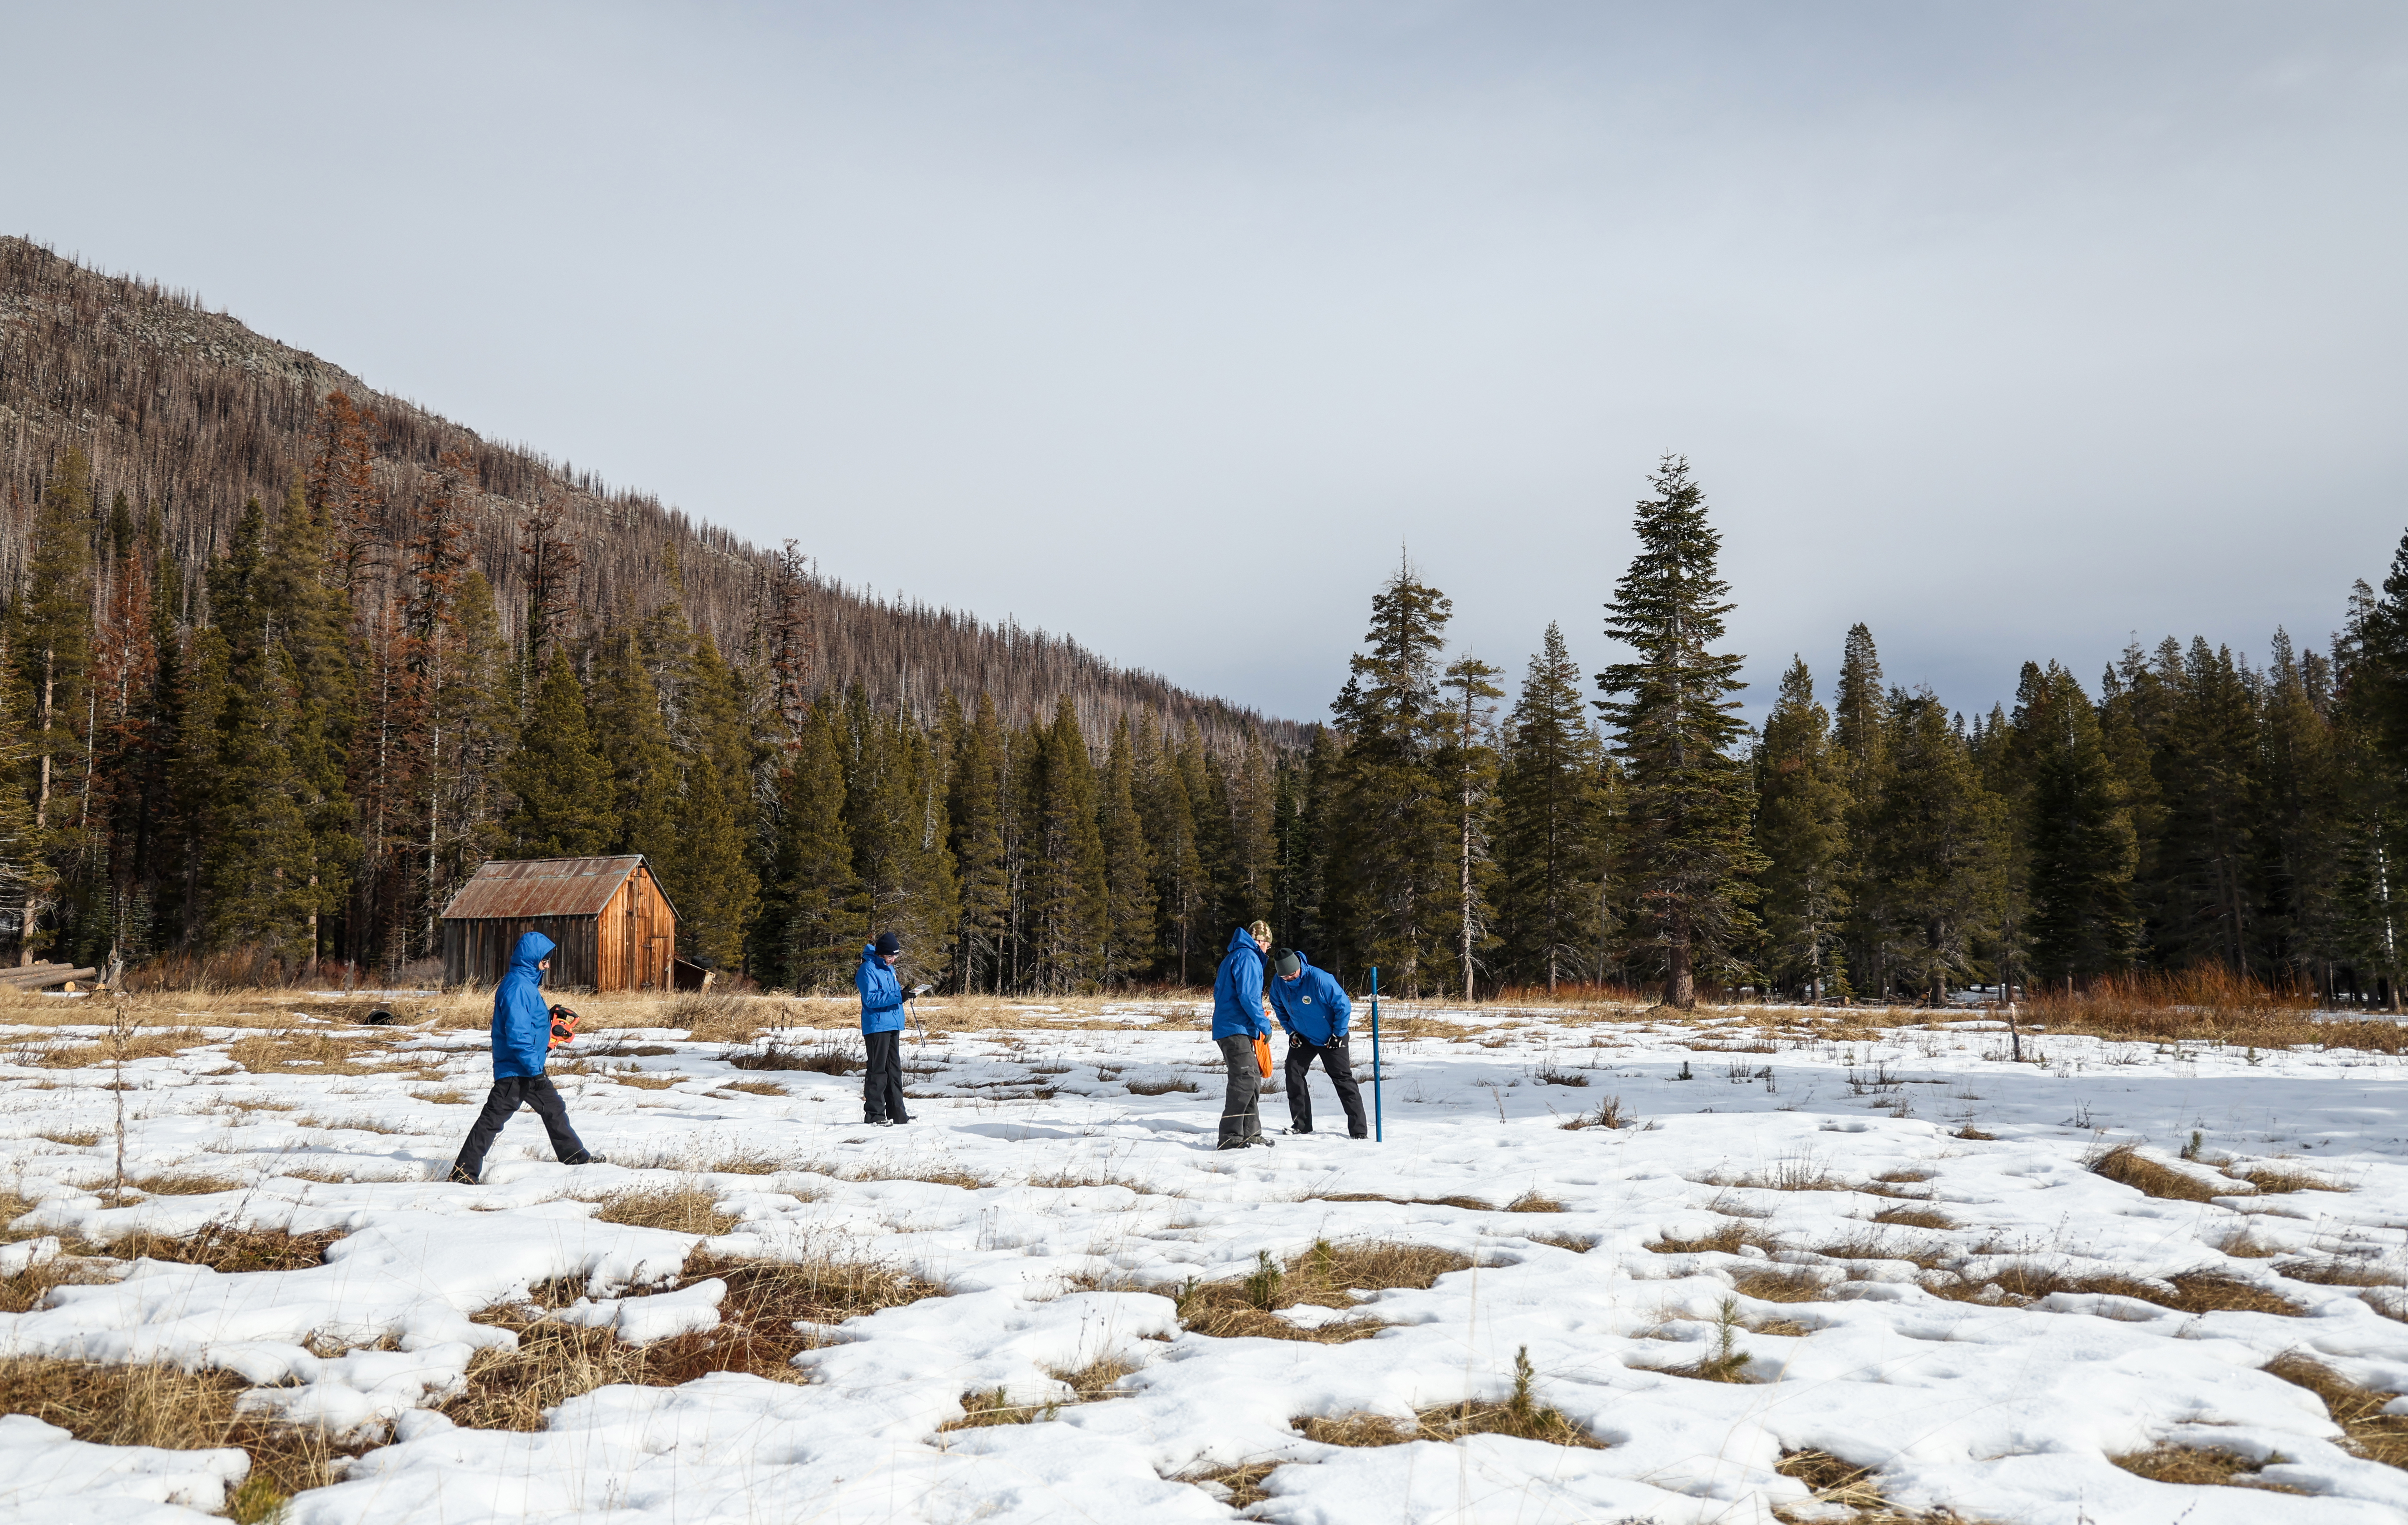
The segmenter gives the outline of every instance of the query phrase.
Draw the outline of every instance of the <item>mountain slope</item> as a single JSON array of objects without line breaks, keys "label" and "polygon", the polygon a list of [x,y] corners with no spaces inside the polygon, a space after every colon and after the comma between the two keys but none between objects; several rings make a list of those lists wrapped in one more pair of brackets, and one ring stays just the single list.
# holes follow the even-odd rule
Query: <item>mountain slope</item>
[{"label": "mountain slope", "polygon": [[[581,554],[569,608],[637,620],[679,593],[690,618],[737,658],[761,656],[787,579],[815,636],[807,690],[862,683],[876,706],[932,717],[944,692],[990,694],[1008,722],[1048,714],[1067,692],[1091,739],[1100,739],[1123,713],[1149,708],[1181,730],[1193,721],[1214,748],[1236,748],[1255,729],[1275,744],[1299,744],[1301,727],[1177,688],[1157,675],[1120,668],[1064,637],[984,622],[965,611],[869,598],[642,493],[609,489],[588,474],[574,474],[527,449],[498,444],[411,403],[378,392],[343,368],[268,338],[159,283],[93,272],[22,237],[0,237],[0,573],[9,588],[21,585],[35,507],[57,458],[71,442],[92,458],[96,503],[118,492],[162,508],[170,546],[185,567],[199,568],[226,542],[246,498],[276,502],[316,453],[310,432],[329,394],[346,393],[366,416],[388,540],[399,545],[444,451],[456,451],[474,466],[470,560],[494,584],[509,634],[515,640],[527,597],[519,543],[523,520],[538,502],[552,501]],[[199,616],[200,581],[187,579],[183,620]]]}]

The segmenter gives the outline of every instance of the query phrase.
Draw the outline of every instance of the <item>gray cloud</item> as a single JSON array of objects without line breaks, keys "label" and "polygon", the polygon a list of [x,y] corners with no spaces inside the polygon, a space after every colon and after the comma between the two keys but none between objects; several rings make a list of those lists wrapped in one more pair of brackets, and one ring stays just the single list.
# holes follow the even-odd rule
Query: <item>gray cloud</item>
[{"label": "gray cloud", "polygon": [[1718,511],[1757,699],[1796,650],[1828,681],[1846,625],[1870,624],[1891,673],[1971,710],[2007,696],[2027,656],[2094,672],[2128,637],[2197,632],[2258,652],[2277,624],[2320,643],[2353,577],[2379,577],[2407,515],[2400,168],[2408,108],[2408,13],[2388,6],[1421,6],[28,8],[12,21],[12,156],[0,222],[108,267],[151,274],[490,434],[523,439],[767,541],[796,537],[833,576],[1072,633],[1111,656],[1294,716],[1322,714],[1399,543],[1456,602],[1455,635],[1515,672],[1551,618],[1592,666],[1607,658],[1598,610],[1628,553],[1627,511],[1658,452],[1688,453]]}]

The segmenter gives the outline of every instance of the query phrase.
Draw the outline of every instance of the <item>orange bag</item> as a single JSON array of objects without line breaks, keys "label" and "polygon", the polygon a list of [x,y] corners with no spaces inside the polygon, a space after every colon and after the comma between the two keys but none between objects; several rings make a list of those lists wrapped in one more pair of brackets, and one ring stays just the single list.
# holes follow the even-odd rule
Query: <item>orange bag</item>
[{"label": "orange bag", "polygon": [[1272,1051],[1267,1038],[1258,1036],[1253,1041],[1261,1077],[1266,1080],[1271,1078],[1273,1072]]},{"label": "orange bag", "polygon": [[555,1049],[574,1041],[580,1018],[579,1014],[564,1005],[555,1004],[550,1008],[551,1030],[549,1048]]}]

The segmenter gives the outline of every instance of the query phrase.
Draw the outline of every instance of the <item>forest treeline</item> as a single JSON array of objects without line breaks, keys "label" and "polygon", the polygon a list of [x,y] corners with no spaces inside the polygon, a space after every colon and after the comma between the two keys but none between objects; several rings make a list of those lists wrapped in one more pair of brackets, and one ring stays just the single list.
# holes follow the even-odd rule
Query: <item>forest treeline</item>
[{"label": "forest treeline", "polygon": [[957,989],[1060,991],[1206,977],[1231,925],[1259,916],[1348,981],[1421,995],[1603,983],[1875,999],[1938,1000],[1952,988],[2211,966],[2335,998],[2397,1003],[2400,929],[2388,856],[2408,749],[2408,543],[2379,591],[2358,583],[2329,650],[2298,650],[2280,633],[2263,667],[2199,640],[2129,651],[2089,684],[2054,661],[2026,664],[2014,704],[1966,721],[1933,694],[1888,685],[1870,630],[1850,630],[1828,690],[1794,661],[1759,732],[1740,724],[1717,537],[1685,464],[1668,458],[1636,513],[1640,551],[1605,601],[1605,627],[1629,659],[1585,674],[1551,626],[1519,681],[1446,645],[1450,600],[1408,564],[1384,583],[1327,725],[1276,723],[1111,667],[1064,641],[855,599],[816,578],[793,548],[771,554],[430,417],[170,293],[83,271],[20,240],[0,240],[0,918],[20,955],[81,962],[237,958],[251,969],[400,971],[432,953],[442,901],[485,857],[644,852],[681,912],[682,953],[774,986],[840,986],[868,933],[897,928],[919,971]]}]

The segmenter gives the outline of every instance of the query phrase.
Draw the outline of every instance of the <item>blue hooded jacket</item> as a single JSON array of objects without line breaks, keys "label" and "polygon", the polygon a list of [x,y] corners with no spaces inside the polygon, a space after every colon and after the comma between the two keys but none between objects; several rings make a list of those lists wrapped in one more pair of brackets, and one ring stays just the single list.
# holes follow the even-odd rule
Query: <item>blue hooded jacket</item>
[{"label": "blue hooded jacket", "polygon": [[508,971],[496,987],[491,1030],[494,1073],[496,1079],[543,1075],[552,1029],[548,1004],[540,990],[544,971],[536,967],[555,950],[556,943],[544,934],[529,930],[517,942]]},{"label": "blue hooded jacket", "polygon": [[902,1030],[905,1025],[902,992],[895,972],[877,953],[874,944],[866,944],[856,974],[856,986],[862,1000],[861,1029],[865,1034]]},{"label": "blue hooded jacket", "polygon": [[1294,983],[1275,976],[1270,983],[1270,996],[1283,1027],[1291,1034],[1319,1047],[1347,1037],[1352,1003],[1336,978],[1306,961]]},{"label": "blue hooded jacket", "polygon": [[1262,954],[1248,930],[1242,926],[1235,931],[1215,980],[1211,1035],[1215,1041],[1231,1037],[1268,1037],[1272,1028],[1269,1020],[1263,1013],[1264,963]]}]

